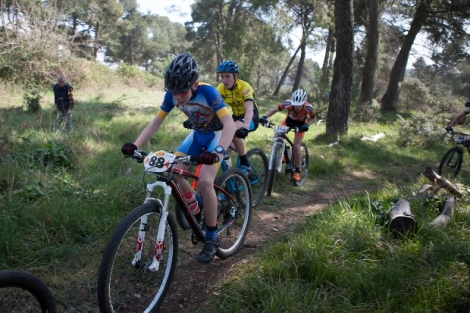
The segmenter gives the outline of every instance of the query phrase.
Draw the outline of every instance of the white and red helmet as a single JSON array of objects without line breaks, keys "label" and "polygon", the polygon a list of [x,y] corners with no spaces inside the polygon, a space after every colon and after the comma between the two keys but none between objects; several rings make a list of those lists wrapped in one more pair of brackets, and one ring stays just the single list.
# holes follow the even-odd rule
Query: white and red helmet
[{"label": "white and red helmet", "polygon": [[300,89],[296,90],[292,93],[291,102],[293,106],[300,106],[307,102],[307,94],[304,90]]}]

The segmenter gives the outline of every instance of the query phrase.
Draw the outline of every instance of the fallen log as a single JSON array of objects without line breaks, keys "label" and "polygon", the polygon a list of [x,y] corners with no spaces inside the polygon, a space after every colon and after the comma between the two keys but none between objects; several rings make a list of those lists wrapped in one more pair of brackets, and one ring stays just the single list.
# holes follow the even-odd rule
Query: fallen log
[{"label": "fallen log", "polygon": [[457,201],[456,197],[451,197],[446,200],[444,207],[439,216],[437,216],[434,220],[430,222],[430,225],[440,227],[446,226],[452,219]]},{"label": "fallen log", "polygon": [[411,234],[416,232],[418,228],[418,223],[415,219],[411,211],[411,206],[407,200],[403,200],[403,199],[396,202],[394,206],[389,213],[390,219],[389,227],[390,231],[393,235],[406,235]]},{"label": "fallen log", "polygon": [[385,133],[379,133],[377,134],[372,136],[364,137],[361,139],[364,141],[368,140],[371,141],[375,142],[379,140],[380,139],[385,138]]},{"label": "fallen log", "polygon": [[427,167],[424,172],[424,175],[432,181],[434,185],[434,192],[441,188],[445,189],[454,195],[458,196],[462,196],[462,192],[451,182],[450,181],[434,172],[431,167]]},{"label": "fallen log", "polygon": [[[434,187],[430,184],[425,184],[420,188],[418,192],[414,193],[413,192],[414,198],[412,198],[418,200],[421,199],[428,199],[434,197],[433,193]],[[410,198],[407,199],[410,200]]]}]

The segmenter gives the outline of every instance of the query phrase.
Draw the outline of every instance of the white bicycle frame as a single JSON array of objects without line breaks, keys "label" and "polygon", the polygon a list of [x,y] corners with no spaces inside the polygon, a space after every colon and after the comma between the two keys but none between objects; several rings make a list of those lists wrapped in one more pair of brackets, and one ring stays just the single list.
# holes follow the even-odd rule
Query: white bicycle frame
[{"label": "white bicycle frame", "polygon": [[[155,245],[154,253],[152,262],[147,269],[151,271],[158,271],[164,246],[165,228],[167,224],[167,218],[169,213],[168,208],[169,200],[172,193],[172,188],[166,182],[160,181],[147,183],[145,203],[158,202],[162,208]],[[172,164],[175,163],[175,158],[178,164],[179,163],[189,162],[189,157],[177,157],[175,155],[165,151],[157,151],[146,156],[144,160],[144,164],[146,172],[159,173],[168,172],[172,172]],[[139,234],[137,242],[137,250],[132,261],[132,265],[136,265],[137,262],[141,260],[142,249],[145,238],[147,221],[147,215],[141,218]],[[164,200],[163,202],[159,199],[152,197],[152,192],[159,187],[163,188],[164,192]],[[152,161],[152,159],[158,159],[158,162]]]},{"label": "white bicycle frame", "polygon": [[269,162],[269,170],[271,170],[273,166],[274,159],[274,155],[277,146],[281,146],[281,152],[279,156],[279,161],[278,159],[276,171],[280,173],[282,169],[282,159],[284,152],[286,144],[286,139],[281,136],[286,134],[290,131],[290,127],[286,126],[279,125],[274,127],[274,135],[275,133],[272,143],[272,147]]}]

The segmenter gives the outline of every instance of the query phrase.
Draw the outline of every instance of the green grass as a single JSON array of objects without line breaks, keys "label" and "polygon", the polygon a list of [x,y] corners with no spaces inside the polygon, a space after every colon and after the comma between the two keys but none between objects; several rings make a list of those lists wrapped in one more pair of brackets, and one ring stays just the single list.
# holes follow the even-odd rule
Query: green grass
[{"label": "green grass", "polygon": [[427,225],[437,214],[441,204],[437,199],[413,201],[413,209],[421,226],[416,236],[396,238],[390,236],[386,225],[377,221],[377,207],[388,207],[399,197],[411,197],[406,191],[386,190],[369,197],[365,195],[342,201],[306,219],[295,232],[272,245],[234,275],[236,277],[223,285],[217,297],[213,297],[213,307],[200,309],[200,312],[428,312],[466,312],[470,309],[468,273],[470,258],[468,210],[460,211],[447,229],[435,229]]},{"label": "green grass", "polygon": [[[329,182],[340,179],[353,185],[359,179],[365,188],[384,186],[380,191],[369,195],[365,193],[333,204],[319,213],[306,219],[295,232],[280,238],[277,243],[255,256],[256,260],[241,268],[213,301],[210,307],[201,308],[201,312],[384,312],[463,312],[469,309],[468,263],[470,259],[468,210],[464,211],[469,199],[463,198],[453,221],[443,230],[429,228],[426,224],[438,214],[443,204],[442,196],[426,200],[415,199],[412,194],[426,181],[420,176],[426,166],[436,168],[441,157],[450,145],[442,143],[427,149],[397,146],[398,126],[393,117],[386,117],[373,124],[350,123],[348,135],[340,138],[339,145],[328,146],[337,139],[325,136],[325,122],[312,126],[305,138],[310,154],[309,180],[302,188],[293,188],[284,174],[277,174],[274,196],[262,201],[259,209],[269,211],[286,210],[284,195],[307,196],[325,191],[332,192]],[[91,90],[76,90],[77,103],[74,112],[75,133],[69,134],[51,133],[54,117],[51,94],[44,95],[41,113],[33,115],[22,110],[15,89],[1,89],[0,95],[12,94],[0,106],[0,269],[23,269],[31,271],[47,282],[56,297],[60,311],[74,306],[80,313],[96,309],[96,275],[102,252],[117,223],[133,208],[140,204],[144,196],[141,165],[122,157],[120,147],[125,142],[133,142],[155,113],[163,98],[163,92],[146,89],[131,89],[126,87],[98,92]],[[388,235],[384,217],[395,201],[402,198],[410,199],[421,228],[415,237],[394,239]],[[168,117],[160,131],[142,149],[151,150],[162,149],[175,150],[188,132],[181,126],[184,116],[175,109]],[[273,130],[261,127],[248,138],[247,147],[261,147],[268,155]],[[261,115],[285,99],[260,98]],[[385,131],[387,137],[375,143],[360,138]],[[285,113],[278,113],[271,120],[281,122]]]}]

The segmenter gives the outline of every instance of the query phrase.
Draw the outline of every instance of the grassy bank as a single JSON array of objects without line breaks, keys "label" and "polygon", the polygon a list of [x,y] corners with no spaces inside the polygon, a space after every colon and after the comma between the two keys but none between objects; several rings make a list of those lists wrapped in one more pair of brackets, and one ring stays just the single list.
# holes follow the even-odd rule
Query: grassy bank
[{"label": "grassy bank", "polygon": [[[393,116],[370,124],[351,123],[349,135],[342,137],[338,145],[329,145],[337,139],[325,136],[325,124],[321,123],[311,129],[305,139],[311,153],[308,183],[300,188],[294,188],[283,178],[276,179],[275,195],[260,202],[259,211],[287,210],[281,198],[290,193],[304,195],[329,191],[329,181],[341,179],[353,184],[360,180],[365,192],[380,185],[387,186],[377,194],[363,194],[336,204],[306,220],[295,233],[290,234],[256,257],[255,265],[244,266],[213,304],[213,311],[250,312],[294,312],[309,311],[410,312],[413,304],[417,313],[428,307],[433,312],[463,309],[469,286],[464,278],[467,273],[468,250],[465,240],[467,233],[466,211],[459,209],[455,219],[446,230],[434,230],[424,225],[439,212],[440,197],[416,203],[416,213],[423,228],[412,239],[391,239],[379,218],[398,198],[411,197],[423,180],[420,175],[426,166],[436,167],[447,146],[444,142],[427,149],[398,146],[399,126]],[[105,91],[89,89],[76,92],[77,103],[74,112],[75,133],[69,134],[51,132],[54,119],[51,94],[44,94],[42,110],[36,115],[2,102],[0,117],[1,164],[0,177],[0,269],[24,269],[32,272],[48,283],[56,298],[61,312],[96,312],[96,275],[102,252],[117,223],[133,208],[141,203],[144,194],[141,165],[123,158],[119,148],[125,142],[133,141],[153,116],[162,99],[163,92],[144,88],[110,88]],[[143,148],[149,150],[162,149],[175,150],[188,131],[180,126],[185,117],[179,112],[171,112],[159,134]],[[248,147],[260,147],[269,153],[272,130],[261,127],[248,138]],[[265,112],[283,99],[260,99],[261,113]],[[388,136],[377,142],[365,141],[360,138],[384,131]],[[280,122],[283,114],[279,113],[272,120]]]}]

